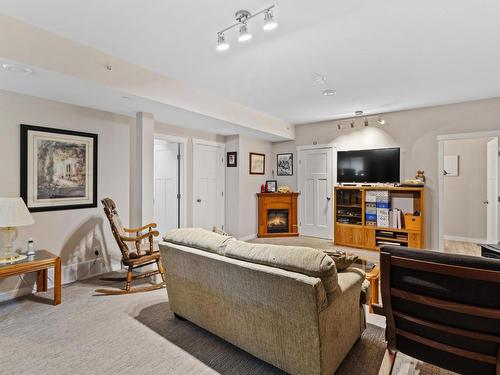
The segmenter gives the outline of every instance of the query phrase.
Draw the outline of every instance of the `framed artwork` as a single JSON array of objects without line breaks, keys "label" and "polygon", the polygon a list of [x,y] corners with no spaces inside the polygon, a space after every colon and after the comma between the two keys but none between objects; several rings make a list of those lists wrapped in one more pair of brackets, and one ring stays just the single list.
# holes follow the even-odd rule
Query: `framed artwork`
[{"label": "framed artwork", "polygon": [[262,175],[266,174],[265,173],[265,155],[263,154],[253,153],[249,153],[249,174]]},{"label": "framed artwork", "polygon": [[237,152],[227,152],[227,167],[237,167]]},{"label": "framed artwork", "polygon": [[27,204],[28,209],[32,212],[86,208],[97,207],[97,177],[98,135],[94,134],[65,130],[27,125],[22,124],[21,129],[21,196]]},{"label": "framed artwork", "polygon": [[282,154],[277,154],[277,176],[293,176],[293,153],[284,153]]},{"label": "framed artwork", "polygon": [[265,188],[266,186],[266,192],[276,192],[277,190],[277,181],[275,180],[267,180],[266,183]]}]

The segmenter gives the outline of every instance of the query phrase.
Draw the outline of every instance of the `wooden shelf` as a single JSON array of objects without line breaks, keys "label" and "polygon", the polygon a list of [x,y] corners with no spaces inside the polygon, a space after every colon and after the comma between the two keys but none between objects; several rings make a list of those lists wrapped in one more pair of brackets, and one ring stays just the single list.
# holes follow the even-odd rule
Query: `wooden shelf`
[{"label": "wooden shelf", "polygon": [[[334,240],[336,245],[349,246],[374,250],[378,250],[377,241],[385,241],[389,242],[400,243],[403,247],[424,248],[425,244],[425,188],[421,187],[368,186],[339,186],[335,188],[334,211],[334,231],[335,235]],[[404,228],[398,229],[366,225],[365,221],[366,209],[366,191],[388,191],[390,202],[392,197],[405,198],[410,199],[413,204],[413,209],[411,212],[420,211],[421,230],[409,230]],[[376,231],[383,231],[406,234],[405,239],[387,238]],[[337,218],[350,218],[359,220],[360,224],[337,222]],[[407,206],[406,209],[409,213],[411,208]],[[352,213],[352,215],[346,215],[345,212]],[[342,213],[338,213],[338,209],[341,209]]]}]

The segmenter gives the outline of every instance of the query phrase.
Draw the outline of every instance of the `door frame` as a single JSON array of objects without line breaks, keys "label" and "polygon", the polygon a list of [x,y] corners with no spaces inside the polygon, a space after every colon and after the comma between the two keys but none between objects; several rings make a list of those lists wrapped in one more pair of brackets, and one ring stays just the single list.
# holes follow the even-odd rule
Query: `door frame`
[{"label": "door frame", "polygon": [[[500,131],[484,131],[480,132],[461,133],[437,135],[438,147],[438,223],[438,237],[439,251],[444,251],[444,214],[443,216],[444,208],[444,176],[442,172],[444,168],[444,145],[445,141],[480,138],[498,137],[500,142]],[[495,202],[497,206],[497,212],[498,210],[498,198]],[[499,229],[497,225],[497,239],[499,234]],[[500,180],[500,174],[496,177]]]},{"label": "door frame", "polygon": [[300,160],[300,152],[312,150],[325,149],[331,149],[331,182],[332,186],[330,187],[331,193],[332,198],[330,202],[332,208],[331,213],[331,222],[332,224],[330,230],[331,238],[327,238],[333,240],[334,240],[335,233],[334,228],[334,198],[335,200],[334,191],[334,187],[336,183],[337,179],[337,147],[335,143],[330,143],[326,144],[306,145],[296,147],[297,153],[297,190],[299,191],[298,200],[299,233],[300,235],[301,228],[301,224],[303,220],[302,200],[301,191],[300,189],[303,183],[302,168]]},{"label": "door frame", "polygon": [[192,184],[193,188],[192,193],[192,223],[194,227],[196,205],[195,204],[195,177],[197,172],[196,159],[195,155],[197,150],[197,147],[201,145],[214,147],[219,148],[222,152],[222,163],[223,167],[222,180],[220,182],[223,187],[223,200],[224,206],[222,209],[222,224],[225,228],[225,209],[226,203],[225,182],[226,178],[225,157],[225,143],[221,143],[202,139],[193,138],[192,141],[193,148],[192,153],[192,161],[193,165]]},{"label": "door frame", "polygon": [[[187,164],[187,160],[186,156],[187,150],[188,139],[183,137],[176,136],[159,133],[154,133],[154,139],[163,140],[163,141],[179,143],[181,145],[180,152],[181,158],[179,178],[180,190],[181,197],[180,208],[180,212],[179,212],[181,227],[187,227],[187,202],[186,198],[187,194],[186,178]],[[154,179],[154,172],[153,177]]]}]

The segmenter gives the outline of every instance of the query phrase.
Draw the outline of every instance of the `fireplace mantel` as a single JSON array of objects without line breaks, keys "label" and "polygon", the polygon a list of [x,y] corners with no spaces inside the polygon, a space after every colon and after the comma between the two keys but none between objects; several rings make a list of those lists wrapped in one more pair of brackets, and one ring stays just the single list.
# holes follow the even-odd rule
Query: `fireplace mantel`
[{"label": "fireplace mantel", "polygon": [[[258,237],[283,237],[298,236],[297,213],[297,203],[298,193],[258,193]],[[276,232],[268,230],[268,210],[288,210],[288,230],[285,232]]]}]

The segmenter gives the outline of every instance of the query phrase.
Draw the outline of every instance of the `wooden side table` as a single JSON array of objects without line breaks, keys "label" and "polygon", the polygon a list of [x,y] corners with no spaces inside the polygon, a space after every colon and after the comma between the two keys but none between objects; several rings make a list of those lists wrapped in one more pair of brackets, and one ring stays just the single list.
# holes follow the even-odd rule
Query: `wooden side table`
[{"label": "wooden side table", "polygon": [[369,313],[373,313],[372,305],[374,304],[378,304],[379,302],[379,287],[380,269],[379,265],[375,265],[372,269],[366,272],[366,278],[370,283],[370,294]]},{"label": "wooden side table", "polygon": [[59,257],[46,250],[38,250],[34,255],[20,261],[13,263],[0,265],[0,278],[18,275],[33,272],[37,272],[37,292],[47,291],[48,287],[48,272],[49,268],[54,267],[54,305],[57,305],[61,303],[61,261]]}]

